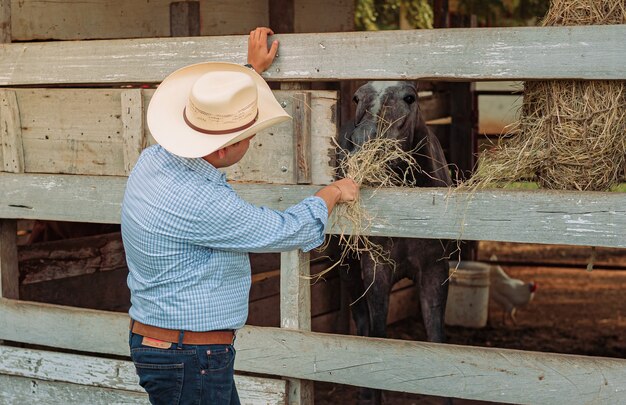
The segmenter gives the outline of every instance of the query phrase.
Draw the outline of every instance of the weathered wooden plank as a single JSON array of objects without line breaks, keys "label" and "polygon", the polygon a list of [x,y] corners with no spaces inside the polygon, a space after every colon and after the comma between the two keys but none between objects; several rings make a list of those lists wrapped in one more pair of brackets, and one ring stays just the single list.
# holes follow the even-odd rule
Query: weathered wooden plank
[{"label": "weathered wooden plank", "polygon": [[296,146],[294,153],[296,170],[296,184],[309,184],[312,182],[311,163],[311,98],[311,93],[296,93],[294,96],[294,114],[293,118],[295,142]]},{"label": "weathered wooden plank", "polygon": [[11,0],[0,0],[0,43],[9,43],[12,41],[11,28]]},{"label": "weathered wooden plank", "polygon": [[121,117],[123,125],[122,130],[122,137],[124,145],[123,149],[124,153],[124,171],[126,175],[129,175],[141,152],[146,146],[146,135],[144,125],[144,110],[142,90],[140,89],[122,90],[121,97]]},{"label": "weathered wooden plank", "polygon": [[[275,35],[281,43],[280,56],[264,75],[267,79],[289,81],[299,80],[398,79],[469,80],[591,79],[626,80],[626,42],[614,39],[626,37],[626,24],[600,26],[486,28]],[[0,46],[0,85],[67,83],[159,82],[174,70],[183,66],[209,60],[244,63],[247,52],[247,36],[176,38],[7,44]]]},{"label": "weathered wooden plank", "polygon": [[[239,331],[236,345],[238,352],[236,363],[236,370],[320,381],[325,381],[399,391],[490,401],[532,404],[584,404],[588,403],[621,404],[626,403],[626,360],[499,349],[333,335],[274,328],[247,327]],[[1,300],[0,325],[9,325],[0,329],[0,339],[13,340],[83,351],[128,355],[128,319],[127,315],[60,307],[19,301]]]},{"label": "weathered wooden plank", "polygon": [[179,1],[170,3],[170,35],[173,37],[183,37],[196,36],[200,35],[201,22],[200,15],[200,1]]},{"label": "weathered wooden plank", "polygon": [[10,405],[16,405],[32,403],[56,405],[81,405],[85,404],[96,405],[123,404],[140,404],[145,405],[150,404],[145,394],[129,391],[77,385],[72,383],[54,382],[0,374],[0,403]]},{"label": "weathered wooden plank", "polygon": [[[154,142],[145,123],[145,108],[155,90],[127,89],[15,89],[20,108],[26,172],[104,175],[128,175],[143,147]],[[250,150],[241,162],[227,170],[229,177],[237,180],[282,183],[293,183],[295,174],[293,123],[286,122],[260,133],[253,141]],[[332,177],[332,138],[336,136],[335,112],[337,100],[336,91],[314,91],[309,93],[312,100],[308,107],[313,122],[311,145],[315,157],[310,166],[312,180],[317,183],[327,183]],[[276,96],[290,114],[294,114],[297,102],[293,95],[303,92],[287,91],[277,91]],[[7,147],[6,157],[16,149]],[[12,140],[9,145],[20,144]],[[16,127],[14,133],[19,130],[19,121]]]},{"label": "weathered wooden plank", "polygon": [[[71,0],[50,1],[28,0],[13,1],[13,35],[15,39],[23,41],[57,39],[63,40],[117,38],[158,37],[170,37],[170,0],[146,0],[129,2],[124,0],[100,0],[96,2],[78,2]],[[227,2],[216,0],[199,0],[202,17],[199,28],[201,35],[219,35],[244,34],[255,26],[268,26],[268,11],[266,2],[251,0],[232,0]]]},{"label": "weathered wooden plank", "polygon": [[[141,393],[147,404],[147,397],[143,389],[138,384],[138,380],[133,363],[129,361],[118,360],[48,351],[0,346],[0,375],[21,377],[43,381],[70,383],[80,386],[98,387],[106,389],[121,390],[137,393]],[[236,375],[235,380],[242,404],[286,404],[286,387],[285,380],[248,376]]]},{"label": "weathered wooden plank", "polygon": [[13,90],[6,90],[0,90],[0,141],[2,150],[3,164],[2,170],[8,172],[19,173],[24,172],[24,155],[20,112],[16,94]]},{"label": "weathered wooden plank", "polygon": [[[301,33],[326,32],[341,32],[354,30],[354,14],[355,2],[351,0],[294,0],[294,11],[293,32]],[[279,33],[285,31],[275,31]]]},{"label": "weathered wooden plank", "polygon": [[[280,298],[281,328],[311,331],[311,293],[309,277],[310,273],[310,254],[296,250],[281,253]],[[313,385],[312,381],[305,381],[297,379],[289,379],[288,401],[289,405],[312,405],[314,396]]]},{"label": "weathered wooden plank", "polygon": [[[444,189],[384,189],[376,191],[365,189],[362,193],[363,206],[375,217],[371,226],[364,234],[426,238],[505,241],[514,242],[619,247],[626,247],[626,193],[497,190],[459,191]],[[120,223],[120,209],[126,178],[116,177],[49,175],[22,175],[5,173],[0,175],[0,189],[8,191],[0,194],[0,218],[48,219],[84,222]],[[279,209],[284,209],[315,193],[320,187],[299,185],[243,184],[235,183],[234,187],[244,199],[254,204]],[[329,226],[327,233],[337,232],[340,228]]]},{"label": "weathered wooden plank", "polygon": [[19,272],[17,254],[17,231],[16,220],[6,219],[0,219],[0,296],[2,297],[15,299],[19,298]]},{"label": "weathered wooden plank", "polygon": [[20,266],[21,282],[24,285],[46,281],[89,274],[96,272],[112,271],[117,269],[127,267],[120,233],[113,233],[109,234],[39,243],[32,245],[20,246],[18,253],[18,261]]}]

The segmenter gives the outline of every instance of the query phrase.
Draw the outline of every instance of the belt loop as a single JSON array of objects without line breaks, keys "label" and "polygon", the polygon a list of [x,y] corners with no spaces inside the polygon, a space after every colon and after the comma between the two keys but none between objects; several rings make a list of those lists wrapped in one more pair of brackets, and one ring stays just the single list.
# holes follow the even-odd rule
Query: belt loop
[{"label": "belt loop", "polygon": [[235,330],[237,329],[233,330],[233,336],[231,345],[234,346],[235,340],[236,340],[237,330]]},{"label": "belt loop", "polygon": [[130,328],[131,336],[132,336],[135,320],[131,318],[130,321]]},{"label": "belt loop", "polygon": [[180,350],[182,349],[184,334],[184,330],[180,330],[179,333],[179,337],[178,342],[177,349]]}]

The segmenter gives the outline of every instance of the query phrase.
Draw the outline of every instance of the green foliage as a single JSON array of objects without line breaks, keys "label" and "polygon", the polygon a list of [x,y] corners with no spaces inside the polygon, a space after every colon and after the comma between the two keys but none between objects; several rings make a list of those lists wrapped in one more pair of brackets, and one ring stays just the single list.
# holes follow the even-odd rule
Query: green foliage
[{"label": "green foliage", "polygon": [[465,15],[476,15],[479,26],[510,26],[533,25],[546,14],[550,3],[550,0],[459,0],[459,11]]},{"label": "green foliage", "polygon": [[356,0],[355,13],[355,24],[357,30],[365,30],[372,31],[379,30],[400,29],[401,12],[411,28],[433,28],[433,10],[428,0]]},{"label": "green foliage", "polygon": [[[399,29],[403,18],[410,28],[432,28],[434,18],[432,6],[432,0],[355,0],[355,21],[356,29],[371,31],[380,30]],[[546,0],[458,0],[458,11],[463,15],[470,16],[475,14],[479,26],[510,26],[533,25],[546,14],[550,1]]]}]

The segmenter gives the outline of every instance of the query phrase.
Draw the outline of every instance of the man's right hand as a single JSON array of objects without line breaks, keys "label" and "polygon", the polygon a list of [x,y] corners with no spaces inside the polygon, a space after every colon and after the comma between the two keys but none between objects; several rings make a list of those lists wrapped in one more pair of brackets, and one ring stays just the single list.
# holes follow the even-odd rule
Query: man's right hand
[{"label": "man's right hand", "polygon": [[340,197],[337,203],[343,203],[356,201],[358,199],[359,191],[359,185],[353,180],[349,178],[345,178],[330,184],[330,186],[334,186],[338,188],[341,192]]},{"label": "man's right hand", "polygon": [[329,216],[336,204],[357,201],[359,194],[359,185],[353,180],[348,178],[344,178],[320,189],[315,195],[323,199],[327,206]]}]

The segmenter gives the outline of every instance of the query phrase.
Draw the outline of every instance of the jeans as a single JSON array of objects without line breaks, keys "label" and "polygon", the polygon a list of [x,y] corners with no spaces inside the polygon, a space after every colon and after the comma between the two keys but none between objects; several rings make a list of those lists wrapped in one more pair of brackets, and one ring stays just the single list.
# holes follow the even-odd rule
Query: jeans
[{"label": "jeans", "polygon": [[131,356],[136,368],[140,384],[148,393],[151,404],[156,405],[196,404],[201,405],[239,405],[240,402],[234,381],[234,367],[235,351],[233,345],[189,345],[173,343],[171,347],[167,349],[156,348],[142,345],[143,336],[131,332],[129,340]]}]

